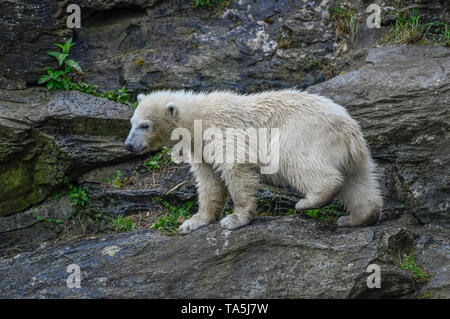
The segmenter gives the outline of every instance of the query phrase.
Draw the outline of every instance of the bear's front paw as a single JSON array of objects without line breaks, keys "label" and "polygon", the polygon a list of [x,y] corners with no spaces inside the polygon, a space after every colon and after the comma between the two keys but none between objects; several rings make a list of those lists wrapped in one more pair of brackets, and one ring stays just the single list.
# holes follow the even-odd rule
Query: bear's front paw
[{"label": "bear's front paw", "polygon": [[233,230],[246,225],[250,223],[251,219],[251,216],[247,216],[247,215],[233,213],[233,214],[229,215],[221,220],[220,223],[221,227],[222,227],[229,230]]},{"label": "bear's front paw", "polygon": [[197,229],[202,226],[210,224],[210,222],[205,219],[197,217],[196,218],[197,214],[196,214],[189,219],[183,222],[183,223],[179,228],[179,233],[183,234],[187,234]]}]

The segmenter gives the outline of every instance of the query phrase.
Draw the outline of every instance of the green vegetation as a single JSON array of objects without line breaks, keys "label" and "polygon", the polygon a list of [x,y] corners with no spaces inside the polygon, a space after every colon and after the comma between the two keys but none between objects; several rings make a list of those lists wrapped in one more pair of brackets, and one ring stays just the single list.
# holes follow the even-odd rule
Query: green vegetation
[{"label": "green vegetation", "polygon": [[47,89],[52,90],[58,90],[65,89],[63,90],[73,89],[74,84],[71,80],[69,74],[74,69],[79,72],[83,72],[81,68],[77,62],[68,58],[70,48],[73,46],[72,38],[71,38],[63,44],[56,43],[55,46],[59,47],[61,52],[53,51],[48,52],[49,55],[54,57],[57,61],[59,66],[59,70],[54,70],[50,68],[47,68],[47,74],[40,77],[37,84],[46,84]]},{"label": "green vegetation", "polygon": [[152,156],[150,156],[148,160],[144,162],[144,166],[150,171],[158,170],[166,167],[172,164],[173,164],[173,162],[171,156],[171,150],[168,148],[163,147],[161,151],[161,152],[158,153]]},{"label": "green vegetation", "polygon": [[429,299],[433,297],[431,292],[426,292],[422,294],[417,298],[422,299]]},{"label": "green vegetation", "polygon": [[283,215],[286,213],[286,209],[283,208],[281,204],[281,195],[276,195],[269,198],[258,198],[257,203],[257,210],[261,216],[262,215],[266,216],[273,215]]},{"label": "green vegetation", "polygon": [[336,205],[331,204],[319,209],[308,210],[303,212],[305,215],[316,219],[330,222],[334,222],[338,220],[337,219],[345,214],[337,209]]},{"label": "green vegetation", "polygon": [[191,210],[195,203],[191,201],[178,206],[174,206],[164,200],[160,198],[155,198],[155,200],[170,212],[166,215],[158,218],[156,223],[152,227],[152,228],[161,230],[168,234],[174,234],[178,232],[178,228],[184,221],[192,216]]},{"label": "green vegetation", "polygon": [[278,48],[283,49],[287,49],[291,48],[293,39],[287,36],[281,36],[277,39],[278,47]]},{"label": "green vegetation", "polygon": [[71,200],[70,205],[73,206],[84,207],[88,201],[88,197],[85,191],[82,187],[76,187],[70,184],[67,184],[69,189],[69,196]]},{"label": "green vegetation", "polygon": [[449,48],[450,48],[450,25],[442,22],[432,22],[434,23],[429,23],[430,29],[432,29],[440,35],[437,41],[441,44]]},{"label": "green vegetation", "polygon": [[217,7],[225,1],[226,0],[194,0],[194,6],[197,7],[201,7],[205,8],[213,6],[213,5]]},{"label": "green vegetation", "polygon": [[415,43],[420,41],[424,39],[426,34],[426,26],[420,23],[420,17],[418,12],[415,8],[414,10],[402,12],[397,14],[397,18],[394,27],[391,29],[390,34],[394,42],[399,43]]},{"label": "green vegetation", "polygon": [[394,26],[390,31],[386,40],[396,43],[418,43],[420,44],[435,43],[447,46],[450,46],[450,28],[448,24],[440,22],[421,23],[421,17],[417,9],[413,9],[402,12],[398,12],[396,21]]},{"label": "green vegetation", "polygon": [[32,217],[39,221],[45,221],[50,223],[61,224],[63,221],[64,220],[52,218],[47,218],[40,216],[36,215],[34,210],[32,210],[31,213]]},{"label": "green vegetation", "polygon": [[330,18],[335,28],[336,42],[339,42],[338,47],[342,46],[346,43],[350,46],[352,46],[356,40],[356,37],[359,30],[359,20],[355,9],[347,5],[341,4],[336,7],[329,8]]},{"label": "green vegetation", "polygon": [[116,176],[112,179],[110,179],[106,182],[112,186],[119,189],[123,186],[128,183],[129,179],[125,177],[123,177],[123,172],[119,170],[116,171]]},{"label": "green vegetation", "polygon": [[414,256],[410,255],[404,254],[401,259],[399,265],[401,269],[408,271],[413,275],[414,280],[418,283],[424,283],[428,281],[429,279],[429,275],[418,266]]},{"label": "green vegetation", "polygon": [[58,63],[59,68],[56,71],[49,67],[47,69],[47,74],[40,77],[37,84],[45,84],[48,90],[77,90],[92,95],[109,99],[116,102],[125,104],[131,107],[137,107],[137,102],[132,103],[130,94],[132,91],[128,90],[124,87],[115,90],[103,92],[98,90],[98,86],[85,83],[76,79],[82,71],[82,69],[78,62],[68,58],[70,49],[74,44],[71,38],[63,44],[57,43],[54,45],[60,48],[60,52],[56,51],[52,51],[48,52],[49,55],[55,58]]},{"label": "green vegetation", "polygon": [[131,97],[130,93],[133,91],[129,90],[128,90],[124,87],[120,88],[122,89],[118,89],[101,93],[101,95],[100,96],[111,100],[120,103],[128,105],[132,107],[136,107],[137,106],[137,102],[133,103],[131,103]]},{"label": "green vegetation", "polygon": [[234,213],[234,209],[232,208],[229,209],[231,210],[226,210],[226,211],[224,210],[221,214],[220,219],[224,218],[225,217]]},{"label": "green vegetation", "polygon": [[124,219],[123,215],[119,215],[117,218],[111,219],[111,222],[113,230],[117,232],[124,232],[134,230],[136,227],[134,223],[131,219],[125,218]]},{"label": "green vegetation", "polygon": [[337,221],[337,219],[346,213],[339,211],[337,206],[333,204],[328,205],[318,209],[309,210],[305,211],[299,211],[293,208],[287,208],[282,206],[281,200],[281,196],[277,195],[270,198],[269,199],[263,198],[258,199],[258,215],[263,216],[277,216],[281,215],[285,216],[294,215],[305,215],[312,218],[319,220],[331,222]]}]

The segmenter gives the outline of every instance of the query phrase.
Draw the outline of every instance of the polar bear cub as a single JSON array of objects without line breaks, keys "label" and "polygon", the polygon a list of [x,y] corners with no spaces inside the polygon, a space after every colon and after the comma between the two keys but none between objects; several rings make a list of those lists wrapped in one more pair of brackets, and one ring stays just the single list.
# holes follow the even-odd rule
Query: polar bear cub
[{"label": "polar bear cub", "polygon": [[[261,174],[262,161],[227,162],[210,151],[212,145],[218,155],[224,140],[213,138],[208,145],[202,145],[203,159],[208,152],[208,160],[191,161],[192,172],[196,179],[199,211],[179,227],[180,232],[185,234],[217,220],[229,194],[234,202],[234,213],[220,220],[221,227],[232,230],[247,225],[256,209],[257,195],[259,184],[262,179],[281,186],[290,186],[305,196],[294,205],[297,210],[307,210],[321,207],[336,198],[342,202],[349,215],[341,217],[336,224],[340,226],[356,226],[373,225],[378,221],[382,207],[382,199],[374,170],[375,166],[358,123],[350,117],[345,108],[327,98],[291,89],[244,95],[228,91],[203,92],[199,93],[183,91],[159,91],[138,97],[139,104],[131,120],[132,127],[125,144],[126,149],[138,153],[165,145],[174,145],[171,141],[172,132],[177,128],[184,128],[194,136],[197,122],[201,123],[201,133],[209,128],[222,129],[245,129],[254,128],[258,133],[262,129],[277,130],[277,171],[267,175]],[[245,138],[246,156],[250,149],[249,138]],[[193,153],[196,143],[189,143]],[[224,151],[229,151],[226,145]]]}]

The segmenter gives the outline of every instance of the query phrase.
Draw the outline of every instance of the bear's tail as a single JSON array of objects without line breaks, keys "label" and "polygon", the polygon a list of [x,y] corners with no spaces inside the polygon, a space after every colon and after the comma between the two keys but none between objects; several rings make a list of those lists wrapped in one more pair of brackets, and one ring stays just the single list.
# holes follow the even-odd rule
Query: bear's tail
[{"label": "bear's tail", "polygon": [[383,204],[377,176],[375,172],[375,165],[370,156],[369,150],[363,138],[352,141],[349,146],[349,150],[354,166],[352,170],[347,175],[340,193],[337,198],[344,204],[345,209],[349,212],[350,216],[344,216],[338,221],[338,225],[343,226],[364,226],[376,224],[379,219]]}]

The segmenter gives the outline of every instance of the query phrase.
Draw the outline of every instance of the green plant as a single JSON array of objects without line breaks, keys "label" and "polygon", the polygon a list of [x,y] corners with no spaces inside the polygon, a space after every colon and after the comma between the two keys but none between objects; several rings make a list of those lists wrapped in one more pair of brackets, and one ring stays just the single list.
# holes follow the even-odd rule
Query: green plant
[{"label": "green plant", "polygon": [[101,93],[98,91],[98,87],[99,86],[90,84],[83,82],[79,82],[75,83],[72,83],[71,89],[77,90],[85,93],[88,94],[96,96],[100,96]]},{"label": "green plant", "polygon": [[230,210],[223,211],[221,214],[220,219],[224,218],[225,217],[234,213],[234,209],[232,208],[230,208]]},{"label": "green plant", "polygon": [[420,16],[418,10],[414,9],[398,13],[397,12],[397,16],[394,27],[390,31],[390,35],[395,43],[415,43],[424,40],[429,28],[425,25],[420,23]]},{"label": "green plant", "polygon": [[349,6],[344,6],[346,5],[342,4],[336,7],[331,7],[329,10],[330,15],[330,19],[335,27],[335,31],[336,41],[341,42],[341,46],[345,42],[352,46],[356,40],[356,36],[359,30],[359,20],[355,9]]},{"label": "green plant", "polygon": [[425,292],[418,297],[420,299],[429,299],[433,297],[431,292]]},{"label": "green plant", "polygon": [[167,148],[163,147],[160,152],[152,156],[150,156],[148,160],[144,162],[144,166],[149,170],[151,171],[158,170],[167,166],[173,163],[171,156],[171,150]]},{"label": "green plant", "polygon": [[111,223],[113,228],[116,232],[124,232],[134,230],[136,227],[134,223],[131,219],[127,218],[124,218],[123,215],[119,215],[118,217],[111,219]]},{"label": "green plant", "polygon": [[76,187],[70,184],[68,184],[69,192],[69,196],[71,200],[70,205],[73,206],[79,206],[84,207],[88,201],[88,197],[84,189],[80,187]]},{"label": "green plant", "polygon": [[261,212],[260,215],[276,215],[283,214],[282,209],[280,205],[281,199],[281,195],[275,195],[269,198],[258,198],[257,202],[258,210]]},{"label": "green plant", "polygon": [[112,179],[107,180],[108,184],[109,184],[116,188],[121,188],[124,184],[128,182],[128,178],[124,178],[123,176],[123,172],[119,170],[116,171],[116,176]]},{"label": "green plant", "polygon": [[122,89],[118,89],[101,93],[100,96],[111,100],[117,102],[128,105],[128,106],[135,107],[137,106],[138,102],[131,103],[131,97],[130,93],[133,91],[129,90],[128,90],[124,87],[120,88]]},{"label": "green plant", "polygon": [[189,219],[192,215],[190,211],[195,203],[191,201],[178,206],[174,206],[164,200],[160,198],[155,198],[155,200],[170,212],[166,215],[158,218],[156,223],[152,227],[152,228],[161,230],[169,234],[173,234],[177,232],[179,227],[185,219]]},{"label": "green plant", "polygon": [[116,102],[122,103],[134,108],[137,106],[138,102],[131,103],[131,90],[127,90],[125,86],[120,89],[102,92],[98,91],[98,86],[82,82],[83,81],[71,81],[71,75],[74,71],[82,72],[82,69],[78,62],[68,58],[70,49],[74,44],[71,38],[63,44],[55,43],[55,46],[60,47],[60,52],[56,51],[51,51],[47,53],[56,59],[56,60],[60,69],[54,70],[48,67],[46,75],[42,75],[38,80],[38,84],[45,84],[48,90],[77,90],[91,95],[98,96],[112,100]]},{"label": "green plant", "polygon": [[51,68],[47,68],[47,74],[40,77],[37,84],[46,84],[47,89],[52,90],[58,90],[62,89],[66,90],[70,89],[73,84],[70,80],[70,77],[67,75],[74,69],[79,72],[83,72],[80,66],[75,60],[68,59],[70,48],[73,46],[72,37],[63,44],[57,43],[54,45],[60,48],[60,52],[56,51],[51,51],[47,53],[56,59],[58,63],[60,70],[54,70]]},{"label": "green plant", "polygon": [[194,6],[197,7],[202,7],[204,8],[209,7],[213,5],[218,6],[226,0],[194,0]]},{"label": "green plant", "polygon": [[404,254],[401,259],[399,265],[401,269],[408,271],[413,275],[414,280],[418,283],[423,283],[428,281],[429,279],[429,275],[418,266],[414,256],[410,255]]},{"label": "green plant", "polygon": [[292,44],[292,38],[285,36],[280,36],[277,40],[279,50],[280,49],[287,49],[291,48]]},{"label": "green plant", "polygon": [[445,46],[450,47],[450,26],[447,24],[443,22],[431,22],[423,25],[424,28],[426,28],[426,34],[430,33],[429,32],[429,31],[433,33],[438,35],[438,38],[435,38],[435,41],[440,44]]},{"label": "green plant", "polygon": [[64,220],[52,218],[47,218],[40,216],[36,215],[34,209],[30,211],[32,212],[31,213],[32,217],[39,221],[45,221],[50,223],[61,224],[63,221]]}]

